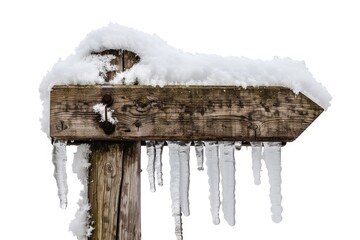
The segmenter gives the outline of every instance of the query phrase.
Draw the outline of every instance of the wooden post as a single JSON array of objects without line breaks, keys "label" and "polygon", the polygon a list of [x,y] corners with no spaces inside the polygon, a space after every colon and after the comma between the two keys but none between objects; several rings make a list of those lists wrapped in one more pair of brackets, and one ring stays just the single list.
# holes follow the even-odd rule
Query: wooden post
[{"label": "wooden post", "polygon": [[[141,218],[140,211],[141,207],[140,182],[140,170],[141,144],[139,141],[115,142],[108,142],[96,141],[91,144],[91,151],[90,160],[91,164],[89,180],[89,196],[91,219],[94,230],[89,240],[140,240],[141,236]],[[111,81],[115,76],[117,72],[121,72],[130,68],[139,61],[138,56],[134,53],[124,50],[111,50],[113,49],[93,54],[106,55],[113,55],[114,59],[110,62],[117,67],[117,71],[108,71],[104,77],[107,82]]]},{"label": "wooden post", "polygon": [[94,230],[90,240],[139,240],[141,236],[140,197],[140,155],[141,147],[140,142],[124,142],[112,143],[96,142],[91,145],[91,154],[90,158],[91,164],[89,182],[89,201],[91,205],[91,212]]}]

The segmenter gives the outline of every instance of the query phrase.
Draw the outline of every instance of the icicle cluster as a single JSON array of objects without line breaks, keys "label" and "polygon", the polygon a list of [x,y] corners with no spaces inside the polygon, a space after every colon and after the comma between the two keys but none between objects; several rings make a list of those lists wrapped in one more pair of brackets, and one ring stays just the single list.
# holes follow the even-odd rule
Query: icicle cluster
[{"label": "icicle cluster", "polygon": [[189,216],[190,212],[189,207],[189,176],[190,178],[189,160],[190,146],[191,142],[167,142],[169,149],[169,155],[171,182],[170,187],[172,203],[172,213],[175,219],[175,233],[178,240],[183,239],[182,232],[182,222],[181,215]]},{"label": "icicle cluster", "polygon": [[219,215],[220,201],[220,191],[219,189],[220,175],[222,180],[222,209],[224,214],[224,218],[232,227],[235,223],[235,160],[234,156],[235,142],[205,142],[205,151],[206,157],[207,171],[209,179],[210,193],[209,200],[210,198],[211,211],[214,225],[220,223]]},{"label": "icicle cluster", "polygon": [[94,229],[90,224],[90,220],[91,218],[89,213],[90,205],[88,199],[88,177],[90,164],[89,160],[89,156],[91,152],[89,144],[82,144],[77,147],[77,151],[74,155],[73,166],[72,164],[73,171],[77,176],[83,186],[83,190],[80,193],[80,198],[78,204],[79,208],[75,215],[75,219],[70,223],[69,230],[76,236],[78,240],[86,240],[90,237],[92,232]]},{"label": "icicle cluster", "polygon": [[[80,194],[80,199],[78,203],[79,208],[75,215],[75,219],[70,223],[69,230],[80,240],[87,240],[88,236],[89,238],[94,228],[90,226],[90,213],[89,215],[90,205],[88,199],[88,170],[90,166],[89,160],[90,150],[90,146],[86,144],[78,146],[77,151],[74,155],[74,159],[72,168],[74,173],[75,173],[82,184],[83,185],[83,189]],[[67,176],[66,168],[67,156],[66,148],[67,142],[65,141],[59,141],[55,140],[53,144],[53,153],[52,160],[55,168],[54,175],[57,183],[58,191],[58,195],[60,199],[60,205],[64,210],[67,206],[67,195],[68,191]]]},{"label": "icicle cluster", "polygon": [[155,182],[155,174],[156,172],[157,181],[159,186],[163,186],[162,169],[162,154],[163,146],[165,142],[163,141],[146,141],[148,160],[147,170],[150,184],[150,188],[151,192],[155,192],[156,191]]},{"label": "icicle cluster", "polygon": [[[219,211],[221,205],[224,218],[231,227],[235,224],[235,164],[234,149],[241,150],[241,142],[221,141],[217,142],[213,141],[206,142],[196,141],[194,143],[197,160],[197,166],[198,170],[204,170],[203,166],[204,158],[203,153],[205,144],[205,153],[210,195],[209,195],[211,215],[214,224],[220,224]],[[170,169],[170,188],[172,203],[172,212],[175,222],[175,233],[178,240],[183,240],[182,229],[182,214],[186,216],[190,216],[189,201],[189,193],[190,171],[189,163],[191,142],[177,141],[168,141]],[[281,170],[281,143],[277,142],[251,142],[252,150],[252,167],[254,179],[254,183],[258,186],[261,182],[261,160],[263,159],[267,168],[269,177],[272,220],[277,223],[282,221]],[[90,207],[87,196],[88,194],[88,177],[90,146],[85,144],[79,146],[74,156],[73,171],[76,174],[83,185],[83,189],[80,194],[79,207],[75,218],[71,223],[69,228],[79,240],[85,240],[90,236],[93,229],[90,225],[90,217],[89,213]],[[68,193],[66,166],[66,141],[54,141],[53,146],[53,161],[55,168],[54,174],[57,184],[61,207],[66,209],[67,203],[67,191]],[[150,189],[153,193],[156,189],[155,184],[155,177],[159,186],[163,186],[162,169],[162,152],[165,141],[146,141],[148,160],[147,170],[149,177]],[[221,180],[222,198],[220,198],[220,178]]]},{"label": "icicle cluster", "polygon": [[[204,154],[204,148],[205,153],[210,195],[209,194],[210,207],[213,223],[217,225],[220,223],[219,212],[221,205],[224,218],[230,226],[235,225],[235,163],[234,150],[240,150],[243,142],[239,141],[234,142],[230,141],[209,141],[207,142],[195,141],[194,144],[196,154],[198,170],[203,170]],[[190,174],[189,163],[189,155],[191,142],[175,141],[168,141],[170,161],[170,174],[171,176],[170,185],[172,204],[172,213],[175,219],[175,232],[178,240],[183,238],[182,233],[182,213],[186,216],[190,215],[189,204],[189,178]],[[261,169],[262,165],[261,161],[263,158],[268,171],[270,187],[270,196],[272,216],[273,221],[277,223],[282,220],[281,191],[281,143],[277,142],[251,142],[252,150],[252,167],[254,179],[254,183],[258,186],[261,182]],[[146,141],[148,160],[147,170],[150,182],[150,190],[155,192],[155,173],[157,177],[158,185],[162,185],[163,180],[161,167],[162,165],[161,155],[164,142]],[[220,179],[221,181],[222,197],[220,197]]]},{"label": "icicle cluster", "polygon": [[268,172],[270,187],[270,198],[271,204],[272,220],[277,223],[281,222],[282,218],[281,214],[283,209],[281,205],[282,198],[281,191],[281,143],[277,142],[263,142],[265,143],[257,142],[251,142],[252,150],[252,158],[254,181],[257,186],[261,183],[260,179],[261,165],[261,159],[264,159]]},{"label": "icicle cluster", "polygon": [[68,184],[67,183],[66,162],[67,162],[66,147],[66,141],[59,141],[55,140],[53,144],[53,152],[52,161],[54,165],[55,168],[54,173],[54,177],[55,177],[58,189],[58,194],[60,201],[60,206],[62,209],[66,209],[67,205]]}]

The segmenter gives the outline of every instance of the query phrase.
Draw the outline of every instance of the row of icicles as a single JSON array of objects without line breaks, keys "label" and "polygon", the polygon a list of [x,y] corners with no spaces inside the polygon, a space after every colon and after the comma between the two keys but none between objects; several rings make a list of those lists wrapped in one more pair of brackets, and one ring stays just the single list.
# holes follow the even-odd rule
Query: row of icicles
[{"label": "row of icicles", "polygon": [[[195,141],[194,144],[196,152],[198,170],[204,170],[204,145],[205,147],[205,153],[210,195],[209,197],[211,214],[214,224],[220,224],[219,213],[220,206],[221,204],[224,218],[231,227],[235,224],[235,164],[234,149],[241,150],[241,142],[225,141],[213,142],[207,142]],[[175,219],[175,233],[178,240],[183,239],[182,232],[182,214],[186,216],[190,215],[189,206],[189,158],[191,142],[177,141],[166,141],[169,148],[170,174],[170,185],[172,204],[172,214]],[[261,182],[260,176],[261,168],[261,160],[264,160],[268,171],[270,187],[270,195],[272,218],[274,222],[278,223],[282,220],[281,191],[281,148],[282,144],[279,142],[251,142],[252,152],[252,166],[254,179],[254,183],[258,186]],[[164,145],[165,141],[146,141],[148,160],[147,170],[150,184],[150,190],[155,193],[155,177],[159,186],[163,186],[162,171],[162,149]],[[222,195],[222,203],[220,200],[220,179],[221,177]]]},{"label": "row of icicles", "polygon": [[[241,150],[241,142],[221,141],[204,142],[195,140],[194,144],[196,152],[198,170],[204,170],[203,164],[205,154],[210,194],[209,196],[211,213],[214,224],[220,224],[219,213],[221,204],[224,218],[231,226],[235,224],[235,165],[234,150]],[[189,158],[191,142],[177,141],[166,141],[169,148],[170,176],[170,185],[172,204],[172,214],[175,219],[175,233],[178,240],[183,239],[182,232],[182,214],[186,216],[190,215],[189,206],[189,179],[190,175],[189,164]],[[279,142],[251,142],[252,152],[252,166],[255,185],[260,185],[261,160],[264,160],[268,171],[270,187],[270,195],[272,217],[273,221],[277,223],[282,220],[281,191],[281,148],[282,144]],[[79,204],[79,209],[74,220],[70,225],[70,229],[79,240],[87,239],[91,234],[92,228],[88,211],[90,208],[87,197],[87,185],[89,164],[90,146],[86,144],[79,145],[74,156],[73,171],[77,174],[84,187]],[[54,177],[56,178],[61,207],[66,209],[68,188],[67,183],[66,163],[67,159],[66,154],[66,141],[55,141],[53,145],[53,161],[55,168]],[[163,186],[162,171],[162,151],[165,141],[146,141],[148,160],[147,170],[150,183],[150,190],[154,193],[156,189],[155,182],[156,178],[159,186]],[[222,203],[220,200],[220,178],[222,189]]]}]

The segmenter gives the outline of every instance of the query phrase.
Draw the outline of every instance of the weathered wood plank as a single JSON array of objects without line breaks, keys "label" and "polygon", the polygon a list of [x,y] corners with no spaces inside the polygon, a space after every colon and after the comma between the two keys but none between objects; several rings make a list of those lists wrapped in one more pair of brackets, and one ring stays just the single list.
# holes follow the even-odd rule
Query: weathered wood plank
[{"label": "weathered wood plank", "polygon": [[141,156],[141,146],[140,142],[124,142],[123,165],[123,179],[121,187],[120,213],[118,217],[119,224],[118,229],[118,236],[121,237],[117,239],[132,240],[139,240],[141,237],[141,188],[140,176],[141,170],[140,162]]},{"label": "weathered wood plank", "polygon": [[[282,87],[249,87],[245,89],[240,87],[226,86],[170,86],[162,87],[140,86],[117,86],[55,86],[51,93],[51,121],[50,128],[51,136],[55,139],[78,140],[82,141],[97,140],[117,141],[122,140],[222,140],[253,141],[293,141],[320,115],[323,109],[302,94],[295,94],[289,89]],[[104,94],[111,94],[115,102],[111,107],[114,111],[113,116],[119,120],[114,133],[107,135],[100,127],[98,115],[94,113],[92,108],[95,104],[100,103]]]},{"label": "weathered wood plank", "polygon": [[91,240],[140,240],[140,157],[141,146],[139,142],[124,142],[103,144],[103,142],[96,142],[91,145],[91,163],[89,183],[89,201],[91,205],[91,213],[94,229]]},{"label": "weathered wood plank", "polygon": [[95,228],[91,237],[91,240],[105,240],[116,239],[118,218],[118,213],[120,194],[120,187],[122,179],[122,174],[123,144],[107,144],[95,143],[91,145],[91,153],[90,158],[91,164],[89,182],[89,200],[91,208],[91,213],[93,224]]},{"label": "weathered wood plank", "polygon": [[123,50],[123,67],[122,71],[125,71],[129,69],[134,66],[134,65],[140,61],[139,55],[138,57],[134,52]]}]

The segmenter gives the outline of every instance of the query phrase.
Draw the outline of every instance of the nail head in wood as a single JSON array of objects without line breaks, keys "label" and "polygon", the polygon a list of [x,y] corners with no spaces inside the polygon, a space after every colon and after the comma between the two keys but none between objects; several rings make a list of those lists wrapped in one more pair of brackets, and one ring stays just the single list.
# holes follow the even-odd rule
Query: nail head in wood
[{"label": "nail head in wood", "polygon": [[106,105],[108,107],[110,107],[113,103],[113,99],[111,95],[110,94],[106,94],[104,95],[103,95],[102,99],[102,103]]}]

